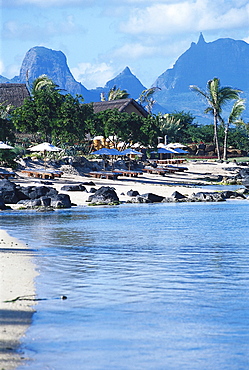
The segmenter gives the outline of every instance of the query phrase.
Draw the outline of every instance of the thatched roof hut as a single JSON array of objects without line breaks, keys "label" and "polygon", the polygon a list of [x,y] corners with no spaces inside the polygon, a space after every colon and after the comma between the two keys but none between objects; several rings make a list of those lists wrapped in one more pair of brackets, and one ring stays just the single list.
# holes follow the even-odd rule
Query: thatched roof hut
[{"label": "thatched roof hut", "polygon": [[94,102],[93,105],[94,113],[98,113],[109,109],[116,109],[120,112],[126,112],[130,114],[134,112],[140,116],[144,117],[148,117],[148,112],[138,103],[133,99],[131,98],[126,98],[128,99],[123,99],[108,101]]},{"label": "thatched roof hut", "polygon": [[9,105],[9,104],[15,108],[20,107],[23,103],[25,98],[30,98],[30,95],[28,90],[25,84],[17,83],[0,83],[0,103],[4,104],[5,105]]}]

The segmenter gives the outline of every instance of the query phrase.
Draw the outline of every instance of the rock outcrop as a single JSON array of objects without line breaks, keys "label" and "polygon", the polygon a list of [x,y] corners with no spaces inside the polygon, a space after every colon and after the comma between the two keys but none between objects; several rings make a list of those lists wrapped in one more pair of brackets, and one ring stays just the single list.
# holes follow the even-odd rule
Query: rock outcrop
[{"label": "rock outcrop", "polygon": [[89,202],[92,204],[117,204],[119,203],[119,199],[116,192],[114,188],[107,186],[102,186],[94,192],[94,194],[89,196],[88,201]]},{"label": "rock outcrop", "polygon": [[71,201],[69,195],[65,194],[59,194],[57,190],[51,187],[43,186],[20,186],[6,179],[2,179],[4,180],[0,180],[0,209],[4,209],[3,207],[7,204],[18,204],[23,207],[28,208],[41,207],[65,208],[69,208],[72,206]]}]

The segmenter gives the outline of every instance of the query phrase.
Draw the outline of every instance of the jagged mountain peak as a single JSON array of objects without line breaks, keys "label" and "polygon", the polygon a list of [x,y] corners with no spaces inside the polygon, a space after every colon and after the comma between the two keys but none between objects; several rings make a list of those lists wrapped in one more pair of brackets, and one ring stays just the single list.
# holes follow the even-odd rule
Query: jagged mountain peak
[{"label": "jagged mountain peak", "polygon": [[40,76],[44,74],[50,78],[62,89],[74,95],[79,94],[85,94],[87,90],[84,86],[75,80],[67,64],[67,60],[65,55],[62,51],[58,51],[54,50],[41,46],[35,46],[28,51],[25,56],[20,70],[19,81],[24,84],[28,80],[30,86],[34,80]]},{"label": "jagged mountain peak", "polygon": [[165,71],[156,81],[152,86],[157,86],[162,89],[178,93],[189,92],[189,85],[197,85],[201,87],[205,87],[207,81],[215,77],[219,77],[223,85],[233,86],[245,90],[249,90],[249,78],[244,77],[249,75],[249,45],[243,41],[226,38],[216,40],[212,42],[206,42],[201,34],[197,44],[192,43],[189,49],[184,52],[177,60],[173,67]]},{"label": "jagged mountain peak", "polygon": [[206,42],[202,33],[201,31],[197,44],[197,45],[201,45],[206,44]]},{"label": "jagged mountain peak", "polygon": [[140,95],[143,90],[146,89],[139,80],[131,71],[129,67],[125,67],[125,69],[114,78],[108,81],[105,86],[105,89],[110,89],[114,87],[115,86],[120,89],[125,90],[130,94],[132,98],[137,99]]}]

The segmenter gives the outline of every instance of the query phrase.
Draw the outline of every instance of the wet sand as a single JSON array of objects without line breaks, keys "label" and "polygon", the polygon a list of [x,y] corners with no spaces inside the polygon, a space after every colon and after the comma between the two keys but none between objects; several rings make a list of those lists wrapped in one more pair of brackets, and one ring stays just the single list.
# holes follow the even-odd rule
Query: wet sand
[{"label": "wet sand", "polygon": [[9,370],[14,369],[24,360],[21,353],[17,351],[20,344],[20,340],[23,336],[31,323],[35,308],[34,301],[16,299],[14,302],[4,302],[14,300],[18,297],[34,298],[35,292],[35,284],[34,279],[37,274],[32,259],[33,252],[28,247],[16,239],[7,234],[4,230],[0,230],[0,315],[1,329],[0,352],[0,369]]}]

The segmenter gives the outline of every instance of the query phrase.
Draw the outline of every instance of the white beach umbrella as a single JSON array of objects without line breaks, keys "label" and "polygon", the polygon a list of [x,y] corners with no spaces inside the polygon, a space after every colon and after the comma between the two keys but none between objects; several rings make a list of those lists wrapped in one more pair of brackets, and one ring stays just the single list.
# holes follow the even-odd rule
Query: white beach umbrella
[{"label": "white beach umbrella", "polygon": [[0,141],[0,149],[13,149],[15,148],[9,145],[4,143],[5,142]]},{"label": "white beach umbrella", "polygon": [[30,151],[39,151],[37,152],[41,151],[45,152],[47,151],[54,152],[61,151],[62,149],[58,147],[54,146],[54,145],[47,142],[45,142],[40,144],[39,144],[35,146],[28,148]]},{"label": "white beach umbrella", "polygon": [[186,145],[179,143],[170,143],[166,145],[166,147],[170,148],[174,148],[172,149],[177,148],[186,148]]},{"label": "white beach umbrella", "polygon": [[47,142],[46,142],[39,144],[35,146],[34,146],[27,149],[31,151],[44,152],[44,166],[46,169],[46,153],[49,152],[57,152],[62,150],[61,148],[54,146],[54,145]]}]

